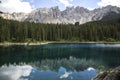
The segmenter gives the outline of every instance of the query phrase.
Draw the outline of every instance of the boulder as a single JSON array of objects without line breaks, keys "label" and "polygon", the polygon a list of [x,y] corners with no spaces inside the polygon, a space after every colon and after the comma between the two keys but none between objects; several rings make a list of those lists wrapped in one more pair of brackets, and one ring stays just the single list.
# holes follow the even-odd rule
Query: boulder
[{"label": "boulder", "polygon": [[93,80],[120,80],[120,66],[116,68],[111,71],[107,71],[97,75]]}]

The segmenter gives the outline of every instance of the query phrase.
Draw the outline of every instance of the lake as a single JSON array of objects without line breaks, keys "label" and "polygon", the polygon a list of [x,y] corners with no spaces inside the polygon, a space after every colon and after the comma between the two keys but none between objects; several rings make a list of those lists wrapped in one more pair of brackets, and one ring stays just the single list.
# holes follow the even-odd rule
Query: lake
[{"label": "lake", "polygon": [[25,45],[17,46],[19,45],[9,46],[0,46],[0,79],[3,80],[90,80],[94,77],[101,71],[116,67],[120,65],[120,44],[108,44],[82,43],[49,43],[51,44],[39,45]]}]

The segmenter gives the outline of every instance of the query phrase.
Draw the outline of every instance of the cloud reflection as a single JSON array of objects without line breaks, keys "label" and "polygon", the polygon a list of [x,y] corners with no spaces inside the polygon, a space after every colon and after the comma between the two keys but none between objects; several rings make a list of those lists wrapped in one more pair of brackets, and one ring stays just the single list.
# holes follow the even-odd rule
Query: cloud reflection
[{"label": "cloud reflection", "polygon": [[32,70],[32,67],[28,65],[24,65],[26,66],[8,66],[10,67],[2,66],[0,69],[0,80],[21,80],[23,76],[24,77],[25,77],[29,76]]}]

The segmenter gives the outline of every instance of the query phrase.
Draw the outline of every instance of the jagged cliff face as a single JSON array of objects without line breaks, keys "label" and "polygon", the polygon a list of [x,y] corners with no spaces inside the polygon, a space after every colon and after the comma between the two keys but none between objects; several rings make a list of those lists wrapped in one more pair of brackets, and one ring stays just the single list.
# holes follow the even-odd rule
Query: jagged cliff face
[{"label": "jagged cliff face", "polygon": [[48,23],[61,23],[61,18],[62,20],[61,13],[61,12],[58,7],[55,7],[51,8],[47,9],[49,8],[40,8],[35,10],[31,12],[25,20],[26,21],[35,22]]},{"label": "jagged cliff face", "polygon": [[21,13],[11,13],[13,14],[6,13],[0,14],[3,18],[7,19],[11,19],[21,21],[26,21],[38,23],[40,22],[41,23],[70,23],[74,24],[75,22],[79,22],[81,24],[91,21],[94,21],[104,19],[105,17],[108,18],[114,18],[115,15],[117,15],[117,17],[120,17],[120,8],[118,7],[112,6],[108,6],[101,8],[100,8],[90,11],[88,9],[81,7],[67,7],[64,11],[60,11],[58,7],[56,6],[57,7],[45,8],[41,8],[34,10],[30,13],[29,14]]},{"label": "jagged cliff face", "polygon": [[50,23],[73,23],[77,22],[84,23],[90,21],[88,18],[89,17],[89,13],[90,11],[82,7],[75,7],[77,8],[71,7],[67,7],[66,10],[62,11],[60,11],[58,7],[53,7],[49,9],[48,8],[44,8],[40,9],[42,8],[36,10],[32,12],[30,13],[32,14],[29,14],[28,18],[25,19],[25,21],[35,22]]},{"label": "jagged cliff face", "polygon": [[24,13],[11,13],[13,14],[7,13],[0,13],[0,17],[1,16],[5,19],[9,19],[13,20],[24,21],[28,16],[28,14]]}]

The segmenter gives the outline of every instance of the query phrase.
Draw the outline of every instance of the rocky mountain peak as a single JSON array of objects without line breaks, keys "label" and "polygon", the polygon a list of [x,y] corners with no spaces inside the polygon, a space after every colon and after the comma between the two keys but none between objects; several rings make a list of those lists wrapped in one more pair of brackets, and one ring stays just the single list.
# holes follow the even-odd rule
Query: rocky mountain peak
[{"label": "rocky mountain peak", "polygon": [[55,7],[51,7],[50,9],[55,10],[60,10],[58,6],[53,6]]},{"label": "rocky mountain peak", "polygon": [[101,8],[95,9],[91,11],[90,11],[87,9],[83,7],[77,6],[78,7],[71,6],[73,7],[67,7],[65,10],[61,11],[60,10],[58,6],[53,7],[49,8],[39,8],[35,10],[34,10],[30,13],[29,14],[21,13],[15,13],[9,14],[11,13],[6,13],[0,14],[3,18],[7,19],[11,19],[21,21],[26,21],[40,23],[38,22],[43,23],[68,23],[66,24],[70,23],[74,24],[75,22],[79,22],[81,24],[91,21],[101,20],[102,19],[106,17],[106,15],[108,19],[108,16],[110,20],[112,15],[112,18],[114,18],[116,14],[117,16],[115,17],[120,17],[120,8],[115,6],[108,5],[108,6]]},{"label": "rocky mountain peak", "polygon": [[81,7],[77,6],[75,9],[75,11],[79,13],[86,12],[86,13],[90,11],[89,10],[83,7]]}]

